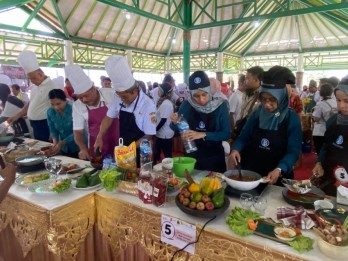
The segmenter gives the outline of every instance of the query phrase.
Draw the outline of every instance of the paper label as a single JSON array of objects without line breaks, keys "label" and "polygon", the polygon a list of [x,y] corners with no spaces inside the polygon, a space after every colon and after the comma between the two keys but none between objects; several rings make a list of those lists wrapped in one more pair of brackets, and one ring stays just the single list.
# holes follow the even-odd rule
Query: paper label
[{"label": "paper label", "polygon": [[[176,247],[180,249],[186,246],[188,243],[196,241],[196,226],[193,225],[175,218],[164,215],[162,215],[161,226],[162,224],[161,233],[161,241]],[[191,244],[183,250],[191,254],[195,254],[195,244]]]}]

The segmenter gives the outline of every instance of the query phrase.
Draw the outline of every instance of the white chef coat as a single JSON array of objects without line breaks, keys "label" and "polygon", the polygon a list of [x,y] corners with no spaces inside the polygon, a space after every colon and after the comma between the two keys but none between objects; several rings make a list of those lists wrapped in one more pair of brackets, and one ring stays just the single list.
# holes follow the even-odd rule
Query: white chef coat
[{"label": "white chef coat", "polygon": [[[79,100],[76,100],[73,104],[73,130],[80,130],[84,129],[88,132],[88,114],[87,105],[86,105]],[[110,88],[103,88],[101,89],[96,89],[99,91],[100,95],[100,103],[96,106],[88,106],[89,109],[95,109],[99,107],[103,101],[107,107],[110,108],[112,101],[115,96],[115,92],[114,89]]]},{"label": "white chef coat", "polygon": [[[124,105],[121,109],[122,100],[117,96],[115,97],[106,115],[111,118],[118,118],[120,110],[132,113],[133,109],[136,123],[139,129],[147,135],[156,135],[156,108],[154,102],[141,90],[139,90],[139,99],[135,111],[134,108],[137,98],[128,106]],[[122,128],[121,124],[119,128]]]},{"label": "white chef coat", "polygon": [[28,109],[27,115],[30,120],[42,120],[47,119],[47,111],[51,106],[50,101],[48,97],[48,93],[52,90],[57,88],[53,81],[48,77],[38,86],[37,86],[33,84],[31,90],[30,101]]}]

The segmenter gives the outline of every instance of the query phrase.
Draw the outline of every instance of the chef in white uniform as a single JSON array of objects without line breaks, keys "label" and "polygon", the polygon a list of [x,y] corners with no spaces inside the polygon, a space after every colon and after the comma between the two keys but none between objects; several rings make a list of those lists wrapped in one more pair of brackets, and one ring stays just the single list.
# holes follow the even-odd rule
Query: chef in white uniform
[{"label": "chef in white uniform", "polygon": [[[105,132],[110,129],[110,124],[114,119],[118,118],[120,122],[120,137],[122,137],[125,145],[130,145],[134,140],[138,148],[145,134],[150,140],[156,133],[156,110],[154,102],[142,91],[133,77],[126,58],[118,55],[113,55],[106,60],[105,68],[108,74],[111,79],[113,88],[115,88],[117,96],[113,101],[107,113],[102,122],[98,137],[94,146],[96,148],[100,148],[105,146],[105,143],[101,139],[106,135]],[[137,164],[139,167],[139,155],[137,152]]]},{"label": "chef in white uniform", "polygon": [[30,99],[29,103],[24,106],[23,109],[14,116],[9,118],[7,121],[10,124],[22,117],[27,115],[30,121],[30,123],[33,129],[33,134],[35,139],[44,141],[48,141],[50,135],[48,126],[47,121],[47,111],[50,106],[50,102],[48,98],[48,94],[51,90],[56,88],[56,87],[52,80],[47,76],[45,74],[39,66],[35,53],[31,51],[22,51],[19,55],[18,59],[18,63],[22,66],[32,84]]},{"label": "chef in white uniform", "polygon": [[[100,126],[101,122],[108,110],[115,95],[115,91],[110,88],[103,88],[101,89],[94,86],[94,84],[79,65],[74,64],[72,65],[66,65],[65,70],[66,76],[74,89],[74,93],[77,97],[78,100],[75,101],[73,105],[73,125],[74,137],[76,144],[80,147],[79,158],[82,159],[89,160],[95,156],[95,151],[93,148]],[[112,121],[113,127],[105,138],[109,139],[106,142],[107,146],[102,151],[103,156],[109,154],[113,155],[114,146],[118,145],[118,133],[119,129],[118,122],[118,119]],[[86,143],[85,134],[89,137]]]}]

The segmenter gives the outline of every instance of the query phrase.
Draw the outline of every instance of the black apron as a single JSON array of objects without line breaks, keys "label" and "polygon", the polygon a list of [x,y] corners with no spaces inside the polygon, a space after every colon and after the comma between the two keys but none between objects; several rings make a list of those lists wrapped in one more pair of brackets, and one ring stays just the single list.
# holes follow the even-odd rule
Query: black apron
[{"label": "black apron", "polygon": [[[288,127],[289,113],[280,125],[279,130],[266,130],[259,128],[259,118],[256,122],[255,127],[250,143],[242,150],[241,155],[241,163],[242,169],[254,171],[262,176],[267,176],[269,172],[275,169],[280,161],[286,153],[288,144]],[[285,173],[283,178],[293,179],[294,175],[293,170],[289,173]],[[276,185],[281,185],[281,178],[278,178]]]},{"label": "black apron", "polygon": [[[201,139],[195,140],[197,151],[191,153],[185,154],[190,157],[194,157],[197,161],[194,169],[202,170],[206,170],[218,172],[222,172],[222,173],[226,171],[226,167],[224,151],[222,144],[222,141],[211,141]],[[208,114],[198,112],[192,108],[189,116],[188,121],[190,129],[199,132],[216,132],[216,118],[215,111]]]},{"label": "black apron", "polygon": [[[136,123],[134,112],[137,106],[140,95],[138,95],[134,108],[132,112],[127,112],[120,109],[119,113],[120,131],[120,137],[123,138],[123,144],[127,146],[128,146],[134,141],[136,141],[145,136],[144,132],[139,129]],[[137,167],[140,167],[140,152],[138,148],[137,151]],[[124,107],[123,103],[122,103],[120,108]]]},{"label": "black apron", "polygon": [[326,156],[322,164],[324,171],[323,181],[322,184],[328,184],[322,188],[325,193],[332,196],[336,197],[337,187],[341,184],[348,187],[348,126],[346,125],[337,125],[336,119],[333,124],[330,125],[326,131],[325,136],[325,140]]}]

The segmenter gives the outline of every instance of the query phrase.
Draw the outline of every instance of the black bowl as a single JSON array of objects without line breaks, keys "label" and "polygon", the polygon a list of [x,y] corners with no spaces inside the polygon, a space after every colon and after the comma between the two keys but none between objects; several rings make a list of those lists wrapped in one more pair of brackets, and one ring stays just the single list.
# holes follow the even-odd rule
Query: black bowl
[{"label": "black bowl", "polygon": [[207,218],[212,218],[216,216],[218,216],[227,210],[230,204],[230,202],[229,198],[225,196],[224,199],[224,203],[222,207],[220,208],[209,211],[207,210],[202,210],[192,209],[180,203],[179,199],[179,195],[177,195],[175,199],[175,202],[176,204],[179,208],[181,210],[185,213],[196,217]]},{"label": "black bowl", "polygon": [[97,163],[90,161],[91,166],[96,169],[98,170],[102,170],[103,164]]}]

